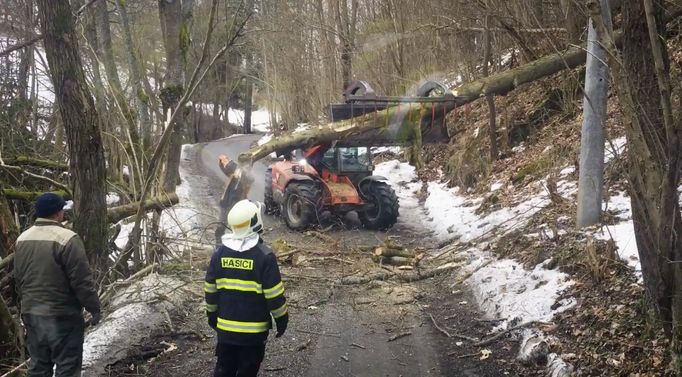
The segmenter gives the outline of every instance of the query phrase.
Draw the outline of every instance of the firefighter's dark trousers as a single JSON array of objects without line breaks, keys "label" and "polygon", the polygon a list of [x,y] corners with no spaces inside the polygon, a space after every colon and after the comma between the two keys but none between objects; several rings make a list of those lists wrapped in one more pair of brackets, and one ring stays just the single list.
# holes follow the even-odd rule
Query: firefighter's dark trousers
[{"label": "firefighter's dark trousers", "polygon": [[264,358],[265,348],[265,344],[252,346],[243,346],[224,344],[218,343],[216,350],[217,362],[214,373],[214,377],[256,377],[259,371],[260,365]]},{"label": "firefighter's dark trousers", "polygon": [[53,368],[56,363],[55,377],[80,377],[81,373],[84,333],[84,322],[82,317],[78,316],[63,317],[51,316],[43,316],[24,314],[22,318],[27,331],[27,341],[28,349],[31,359],[29,366],[28,377],[53,377]]}]

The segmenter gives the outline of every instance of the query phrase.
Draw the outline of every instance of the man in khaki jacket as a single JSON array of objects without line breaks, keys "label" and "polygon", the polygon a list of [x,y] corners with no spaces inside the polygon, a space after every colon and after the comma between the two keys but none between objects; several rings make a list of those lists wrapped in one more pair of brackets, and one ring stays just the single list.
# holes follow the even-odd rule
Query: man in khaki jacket
[{"label": "man in khaki jacket", "polygon": [[78,235],[62,226],[65,202],[61,196],[51,193],[40,195],[35,204],[36,220],[33,226],[21,234],[17,240],[14,260],[16,285],[21,303],[22,320],[26,328],[28,348],[31,359],[28,376],[35,377],[52,376],[53,368],[56,363],[55,377],[75,377],[81,375],[81,368],[85,326],[82,311],[84,307],[92,316],[91,324],[97,324],[100,319],[100,303],[82,241]]}]

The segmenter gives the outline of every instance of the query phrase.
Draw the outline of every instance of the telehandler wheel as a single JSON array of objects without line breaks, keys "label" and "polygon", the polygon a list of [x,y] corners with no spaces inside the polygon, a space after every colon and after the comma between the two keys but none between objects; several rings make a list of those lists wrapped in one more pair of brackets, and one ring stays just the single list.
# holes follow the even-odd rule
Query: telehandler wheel
[{"label": "telehandler wheel", "polygon": [[296,182],[288,185],[285,190],[284,197],[284,202],[282,210],[282,214],[288,227],[294,230],[304,230],[317,222],[322,197],[322,193],[318,186],[313,182]]},{"label": "telehandler wheel", "polygon": [[399,201],[393,189],[386,182],[372,182],[364,187],[364,191],[367,196],[366,200],[375,206],[371,209],[364,211],[358,213],[360,219],[365,228],[375,230],[386,230],[393,226],[397,221],[399,214]]},{"label": "telehandler wheel", "polygon": [[265,176],[265,185],[264,196],[265,212],[268,214],[274,215],[278,214],[279,210],[279,205],[275,202],[273,194],[272,177],[272,168],[267,168]]}]

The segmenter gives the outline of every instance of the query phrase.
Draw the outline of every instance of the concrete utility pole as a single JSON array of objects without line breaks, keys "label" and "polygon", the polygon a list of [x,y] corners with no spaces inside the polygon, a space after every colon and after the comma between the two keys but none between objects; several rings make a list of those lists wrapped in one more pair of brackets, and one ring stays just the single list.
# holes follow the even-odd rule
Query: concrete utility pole
[{"label": "concrete utility pole", "polygon": [[[588,22],[588,34],[586,72],[583,107],[583,114],[584,118],[582,126],[578,192],[578,206],[576,223],[578,227],[590,226],[599,222],[601,213],[604,164],[604,132],[603,128],[606,118],[609,70],[606,64],[606,54],[599,40],[591,18]],[[611,26],[611,14],[608,0],[599,0],[604,21],[609,29]]]}]

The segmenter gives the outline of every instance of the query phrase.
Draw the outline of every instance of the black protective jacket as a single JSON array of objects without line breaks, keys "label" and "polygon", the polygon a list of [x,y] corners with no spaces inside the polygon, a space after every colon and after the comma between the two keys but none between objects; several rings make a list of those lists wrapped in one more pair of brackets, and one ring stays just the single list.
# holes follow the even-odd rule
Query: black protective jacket
[{"label": "black protective jacket", "polygon": [[209,323],[218,333],[218,343],[237,345],[250,345],[263,344],[266,340],[274,318],[279,330],[286,328],[288,321],[288,312],[278,265],[273,251],[260,240],[258,244],[249,250],[239,252],[220,244],[214,253],[207,269],[204,289]]}]

